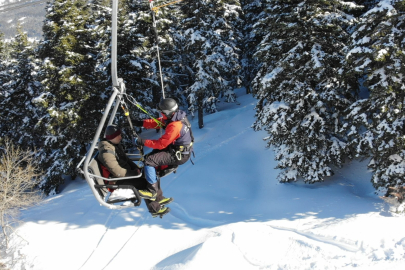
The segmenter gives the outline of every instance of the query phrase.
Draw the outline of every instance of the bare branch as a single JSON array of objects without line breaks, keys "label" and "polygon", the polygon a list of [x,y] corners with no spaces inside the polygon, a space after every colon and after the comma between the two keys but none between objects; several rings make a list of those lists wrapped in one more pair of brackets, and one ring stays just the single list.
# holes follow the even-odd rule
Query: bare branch
[{"label": "bare branch", "polygon": [[18,221],[19,212],[22,208],[29,207],[39,204],[42,200],[42,193],[38,192],[36,189],[41,173],[40,173],[35,159],[36,151],[24,150],[14,146],[11,141],[5,138],[0,158],[0,223],[6,244],[6,249],[8,247],[10,235],[15,232],[12,226],[14,222]]}]

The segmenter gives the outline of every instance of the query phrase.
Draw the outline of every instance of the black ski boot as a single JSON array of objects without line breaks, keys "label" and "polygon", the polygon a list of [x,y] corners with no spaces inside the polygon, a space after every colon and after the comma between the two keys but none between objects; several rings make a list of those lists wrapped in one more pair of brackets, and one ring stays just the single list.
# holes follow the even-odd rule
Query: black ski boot
[{"label": "black ski boot", "polygon": [[143,190],[138,190],[139,193],[142,198],[152,200],[150,201],[155,201],[156,199],[157,194],[159,189],[158,182],[157,182],[153,184],[147,184],[147,189]]},{"label": "black ski boot", "polygon": [[153,218],[160,216],[159,217],[161,218],[165,215],[169,213],[170,212],[170,208],[162,206],[160,210],[158,212],[152,213],[151,213]]},{"label": "black ski boot", "polygon": [[164,206],[172,202],[174,199],[170,197],[171,198],[165,198],[165,197],[159,201],[159,204],[162,206]]},{"label": "black ski boot", "polygon": [[171,165],[166,168],[162,170],[158,173],[160,178],[161,178],[170,174],[171,173],[176,173],[178,166],[179,165]]}]

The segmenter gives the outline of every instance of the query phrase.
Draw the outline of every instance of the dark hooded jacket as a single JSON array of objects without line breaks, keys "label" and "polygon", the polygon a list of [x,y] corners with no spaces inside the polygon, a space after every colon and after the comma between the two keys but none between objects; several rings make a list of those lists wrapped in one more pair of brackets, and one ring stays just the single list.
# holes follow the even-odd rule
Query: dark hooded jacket
[{"label": "dark hooded jacket", "polygon": [[138,167],[127,157],[124,150],[120,144],[114,144],[106,139],[102,139],[98,144],[99,154],[97,158],[108,170],[113,176],[118,178],[121,177],[136,176],[140,174]]}]

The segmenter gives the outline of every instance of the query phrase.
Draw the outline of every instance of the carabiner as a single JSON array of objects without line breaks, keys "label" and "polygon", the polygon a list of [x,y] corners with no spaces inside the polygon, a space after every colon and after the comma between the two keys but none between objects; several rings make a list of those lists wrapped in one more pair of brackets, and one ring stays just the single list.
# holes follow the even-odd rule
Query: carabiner
[{"label": "carabiner", "polygon": [[180,151],[176,151],[175,155],[178,160],[180,161],[182,158],[181,152]]}]

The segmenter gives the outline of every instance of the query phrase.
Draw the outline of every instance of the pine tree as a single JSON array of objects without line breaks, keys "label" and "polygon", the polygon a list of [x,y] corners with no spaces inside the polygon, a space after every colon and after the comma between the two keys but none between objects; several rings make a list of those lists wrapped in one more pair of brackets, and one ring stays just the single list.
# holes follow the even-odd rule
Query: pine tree
[{"label": "pine tree", "polygon": [[404,184],[405,168],[405,113],[404,109],[405,99],[405,87],[404,83],[405,71],[405,59],[404,55],[405,45],[405,6],[404,1],[393,1],[383,0],[375,7],[363,15],[356,30],[352,35],[353,41],[347,56],[349,66],[359,77],[363,78],[363,85],[369,92],[369,97],[359,100],[351,106],[348,115],[350,123],[345,127],[351,140],[353,150],[358,156],[372,157],[368,166],[373,170],[372,183],[376,188]]},{"label": "pine tree", "polygon": [[267,1],[266,8],[267,15],[255,27],[262,27],[266,33],[255,56],[263,63],[254,82],[256,89],[256,95],[259,100],[256,109],[256,121],[253,126],[255,130],[266,130],[270,136],[265,138],[269,147],[274,147],[276,151],[277,168],[283,169],[278,177],[281,182],[295,180],[299,177],[303,178],[305,182],[311,183],[324,180],[324,178],[333,174],[331,163],[341,167],[347,151],[345,140],[339,135],[339,131],[343,124],[342,120],[343,112],[352,102],[352,98],[343,86],[340,80],[339,74],[344,61],[344,49],[347,44],[349,35],[345,30],[351,22],[351,16],[347,16],[342,10],[341,1],[308,1],[293,0],[289,1]]},{"label": "pine tree", "polygon": [[[165,97],[170,97],[175,99],[179,102],[180,106],[184,105],[183,94],[185,86],[189,85],[188,80],[188,75],[184,73],[182,62],[183,51],[180,47],[185,38],[181,34],[182,26],[180,22],[182,18],[182,14],[180,9],[185,3],[181,2],[179,3],[173,2],[169,5],[160,7],[155,14],[157,35],[159,40],[159,44],[157,41],[154,29],[152,24],[150,25],[151,29],[150,33],[155,35],[151,39],[153,46],[150,54],[152,67],[157,70],[154,73],[158,74],[158,62],[156,45],[159,45],[163,79],[164,81],[164,87]],[[161,88],[158,91],[160,100],[163,96]],[[157,2],[154,7],[159,7],[159,4],[166,4],[161,2]],[[156,78],[159,83],[160,86],[160,78]]]},{"label": "pine tree", "polygon": [[[118,47],[118,52],[119,56],[118,60],[119,76],[123,78],[125,82],[127,93],[133,97],[136,101],[140,103],[142,107],[152,114],[157,113],[156,108],[156,104],[161,100],[161,86],[159,70],[157,64],[157,57],[155,57],[154,42],[154,34],[152,28],[152,18],[149,6],[141,2],[133,2],[129,1],[124,3],[125,7],[120,9],[121,23],[119,28]],[[132,117],[138,119],[151,117],[134,107],[132,107]]]},{"label": "pine tree", "polygon": [[[0,86],[2,86],[0,89],[3,89],[3,84],[8,80],[6,78],[8,77],[6,73],[7,59],[7,45],[4,39],[4,34],[0,32]],[[4,95],[4,93],[1,94]]]},{"label": "pine tree", "polygon": [[243,37],[241,69],[241,73],[243,80],[243,84],[245,87],[247,93],[251,93],[251,82],[255,77],[260,67],[260,63],[256,58],[252,57],[256,50],[256,48],[263,38],[265,34],[261,28],[254,29],[254,25],[260,21],[266,14],[263,10],[263,0],[246,0],[241,2],[244,15]]},{"label": "pine tree", "polygon": [[93,137],[103,112],[108,101],[112,94],[111,63],[111,0],[95,0],[90,3],[91,15],[88,21],[88,28],[90,31],[89,41],[91,54],[93,58],[93,64],[92,80],[88,84],[94,85],[88,89],[89,98],[86,100],[87,104],[85,105],[90,111],[86,112],[90,114],[95,122],[93,125],[94,129],[88,128],[88,130],[92,133],[87,136]]},{"label": "pine tree", "polygon": [[3,61],[4,61],[4,54],[6,49],[5,48],[4,34],[0,32],[0,60]]},{"label": "pine tree", "polygon": [[360,16],[369,10],[375,7],[380,1],[381,0],[356,0],[355,3],[359,5],[361,5],[365,8],[359,10],[355,13],[358,14]]},{"label": "pine tree", "polygon": [[37,108],[34,102],[41,89],[41,85],[37,77],[40,65],[39,60],[35,58],[35,44],[28,41],[27,34],[23,32],[22,28],[19,24],[17,27],[17,34],[11,44],[10,60],[7,67],[8,71],[7,73],[9,79],[7,83],[3,84],[3,90],[7,92],[5,98],[0,100],[0,105],[3,118],[2,123],[5,128],[1,130],[1,138],[7,137],[25,149],[33,149],[40,139],[39,134],[35,132],[35,126],[39,119]]},{"label": "pine tree", "polygon": [[[10,78],[7,67],[8,65],[6,53],[7,50],[6,43],[4,40],[4,34],[0,32],[0,110],[5,110],[5,104],[4,100],[7,99],[8,95],[8,88],[6,84],[9,82]],[[1,113],[0,116],[0,137],[4,137],[7,130],[8,130],[7,124],[7,119],[5,115],[6,114]]]},{"label": "pine tree", "polygon": [[186,91],[188,95],[187,99],[190,105],[189,109],[192,113],[197,110],[198,116],[199,127],[203,128],[203,108],[212,113],[217,110],[215,104],[220,95],[225,95],[228,102],[233,102],[235,97],[233,92],[233,88],[240,83],[238,75],[239,75],[240,64],[238,58],[240,53],[238,46],[240,39],[240,34],[235,26],[240,17],[241,11],[240,5],[238,1],[229,1],[208,0],[204,1],[185,1],[182,9],[185,17],[181,22],[184,39],[183,48],[185,50],[186,58],[183,62],[190,73],[192,77],[192,85],[188,87]]},{"label": "pine tree", "polygon": [[89,43],[90,35],[87,23],[89,15],[89,10],[85,1],[57,0],[48,4],[46,18],[43,30],[44,36],[40,49],[40,56],[44,63],[42,74],[44,88],[41,105],[47,111],[47,115],[42,119],[41,126],[44,136],[43,149],[47,152],[47,157],[43,165],[46,169],[45,177],[47,181],[41,184],[46,193],[52,192],[63,181],[62,174],[75,176],[75,167],[85,152],[88,141],[92,139],[95,121],[88,112],[94,109],[88,105],[90,93],[97,89],[92,89],[93,85],[87,82],[94,82],[93,72],[94,68],[94,54]]},{"label": "pine tree", "polygon": [[11,51],[9,43],[5,41],[5,37],[3,33],[1,31],[0,33],[0,60],[3,61],[7,61],[9,59],[10,49]]}]

